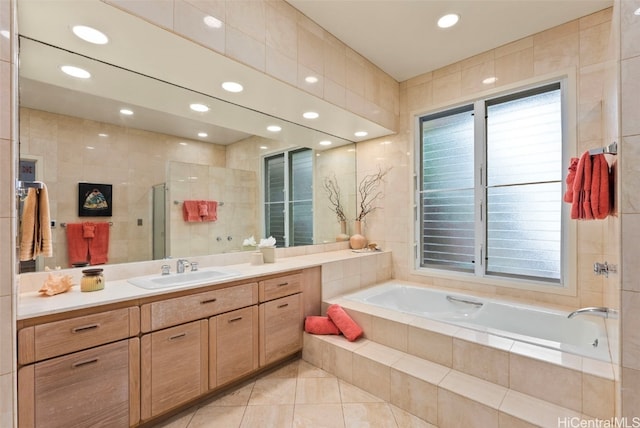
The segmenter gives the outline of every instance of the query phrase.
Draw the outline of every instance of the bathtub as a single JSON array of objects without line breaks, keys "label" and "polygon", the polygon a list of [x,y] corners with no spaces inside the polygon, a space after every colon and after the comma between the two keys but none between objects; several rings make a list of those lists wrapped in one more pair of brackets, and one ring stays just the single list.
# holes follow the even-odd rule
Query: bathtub
[{"label": "bathtub", "polygon": [[566,312],[494,299],[483,298],[393,282],[388,282],[350,294],[341,296],[345,299],[397,311],[492,334],[514,340],[609,362],[610,358],[604,319],[594,316],[579,316],[568,320]]}]

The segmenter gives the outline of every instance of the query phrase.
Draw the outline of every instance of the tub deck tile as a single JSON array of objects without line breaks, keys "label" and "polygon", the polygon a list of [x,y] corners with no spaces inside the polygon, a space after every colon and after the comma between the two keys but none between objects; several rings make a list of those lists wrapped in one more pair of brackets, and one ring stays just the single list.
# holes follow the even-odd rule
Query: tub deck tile
[{"label": "tub deck tile", "polygon": [[500,412],[541,427],[554,427],[559,426],[558,421],[565,418],[577,418],[582,419],[582,415],[578,412],[562,407],[553,404],[509,389],[500,407]]},{"label": "tub deck tile", "polygon": [[440,389],[444,389],[453,393],[477,402],[483,405],[498,410],[508,390],[508,388],[459,372],[455,370],[451,370],[438,385]]}]

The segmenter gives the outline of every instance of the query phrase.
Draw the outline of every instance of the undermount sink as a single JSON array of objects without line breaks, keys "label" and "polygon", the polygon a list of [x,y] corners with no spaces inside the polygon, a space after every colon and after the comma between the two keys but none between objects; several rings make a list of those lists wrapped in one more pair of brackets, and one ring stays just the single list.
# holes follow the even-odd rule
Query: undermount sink
[{"label": "undermount sink", "polygon": [[181,286],[201,285],[240,275],[238,272],[227,270],[201,270],[193,272],[177,273],[166,275],[156,275],[139,277],[128,279],[129,283],[136,286],[147,289],[160,289]]}]

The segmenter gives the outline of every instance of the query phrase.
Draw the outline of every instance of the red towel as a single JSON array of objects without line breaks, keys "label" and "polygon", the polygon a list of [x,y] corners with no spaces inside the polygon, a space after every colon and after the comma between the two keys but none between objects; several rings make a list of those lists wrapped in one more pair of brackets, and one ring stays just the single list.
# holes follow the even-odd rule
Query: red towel
[{"label": "red towel", "polygon": [[91,265],[96,265],[108,263],[109,239],[110,226],[108,222],[95,223],[96,230],[95,237],[89,240],[89,260]]},{"label": "red towel", "polygon": [[[586,151],[580,158],[577,165],[572,188],[572,199],[571,218],[587,220],[594,219],[605,219],[609,214],[612,207],[609,176],[610,174],[607,160],[603,154],[591,155]],[[565,201],[567,201],[569,190],[565,195]],[[568,184],[571,176],[567,176],[567,182]]]},{"label": "red towel", "polygon": [[593,174],[591,200],[591,208],[594,218],[599,219],[603,219],[607,217],[611,210],[611,201],[609,189],[609,166],[604,154],[600,154],[593,156]]},{"label": "red towel", "polygon": [[336,304],[331,304],[327,310],[327,316],[331,319],[346,338],[350,341],[355,341],[364,333],[360,326],[346,313],[342,307]]},{"label": "red towel", "polygon": [[203,201],[199,201],[198,208],[198,215],[201,217],[207,217],[208,215],[208,205]]},{"label": "red towel", "polygon": [[215,201],[202,201],[207,207],[207,213],[206,215],[202,217],[202,221],[216,221],[217,219],[217,209],[218,203]]},{"label": "red towel", "polygon": [[199,201],[189,200],[190,201],[185,200],[183,203],[183,218],[185,222],[198,222],[203,221],[199,214],[198,206],[200,202]]},{"label": "red towel", "polygon": [[340,331],[336,325],[328,317],[318,316],[307,316],[305,319],[305,331],[308,333],[320,335],[339,335]]},{"label": "red towel", "polygon": [[568,174],[566,180],[566,191],[563,199],[565,202],[572,203],[573,199],[574,192],[573,188],[575,180],[577,167],[579,158],[571,158],[571,162],[568,168]]},{"label": "red towel", "polygon": [[86,222],[82,224],[83,232],[83,238],[94,238],[95,236],[96,225],[94,223]]},{"label": "red towel", "polygon": [[66,226],[67,243],[68,255],[68,261],[70,266],[75,263],[87,262],[89,259],[89,246],[88,240],[83,237],[83,225],[80,223],[68,223]]}]

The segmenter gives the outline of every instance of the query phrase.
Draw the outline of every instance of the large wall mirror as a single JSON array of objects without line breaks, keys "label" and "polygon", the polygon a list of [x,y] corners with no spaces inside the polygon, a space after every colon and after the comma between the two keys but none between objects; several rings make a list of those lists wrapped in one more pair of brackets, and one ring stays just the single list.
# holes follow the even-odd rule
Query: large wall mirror
[{"label": "large wall mirror", "polygon": [[[355,144],[336,130],[295,122],[278,100],[263,99],[274,88],[266,88],[263,81],[248,78],[246,69],[235,73],[243,82],[259,83],[263,96],[226,101],[206,78],[229,64],[214,68],[213,62],[225,58],[100,1],[26,1],[18,2],[20,42],[20,138],[21,180],[39,180],[47,184],[53,228],[54,257],[23,265],[22,272],[56,266],[70,267],[68,225],[88,222],[109,223],[109,264],[173,257],[185,257],[243,250],[243,241],[252,235],[259,241],[270,227],[280,246],[305,245],[335,241],[341,230],[322,183],[329,177],[339,185],[347,218],[355,218]],[[96,15],[118,31],[113,40],[127,47],[120,55],[75,39],[70,26]],[[111,185],[111,217],[79,216],[80,184]],[[188,221],[184,208],[185,201],[216,201],[215,221]],[[73,78],[61,72],[62,65],[70,65],[89,71],[91,78]],[[389,132],[365,120],[361,126],[372,130],[372,137]],[[209,107],[207,112],[194,111],[188,107],[195,102]],[[282,95],[295,88],[276,88]],[[267,129],[273,124],[281,128],[277,133]],[[273,196],[278,187],[286,197]],[[289,213],[276,228],[282,212]],[[338,124],[354,120],[346,115]],[[121,109],[132,111],[133,115],[122,114]],[[283,104],[292,104],[284,97]]]}]

